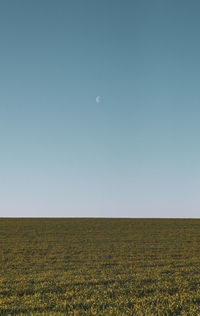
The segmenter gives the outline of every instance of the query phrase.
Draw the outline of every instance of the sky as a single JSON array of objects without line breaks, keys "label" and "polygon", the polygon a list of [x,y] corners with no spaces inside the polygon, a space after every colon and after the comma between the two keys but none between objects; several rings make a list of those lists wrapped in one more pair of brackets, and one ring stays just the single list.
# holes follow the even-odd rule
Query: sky
[{"label": "sky", "polygon": [[17,0],[2,0],[0,4],[0,217],[7,217],[182,217],[199,217],[200,203],[199,193],[200,181],[200,44],[199,38],[200,22],[199,16],[200,8],[200,0],[119,0]]}]

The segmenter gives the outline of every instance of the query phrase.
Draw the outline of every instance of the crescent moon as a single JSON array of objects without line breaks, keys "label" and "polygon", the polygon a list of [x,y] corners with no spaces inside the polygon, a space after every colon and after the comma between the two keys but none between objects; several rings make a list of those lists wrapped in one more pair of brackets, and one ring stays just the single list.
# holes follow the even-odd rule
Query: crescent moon
[{"label": "crescent moon", "polygon": [[99,103],[100,101],[100,96],[97,96],[96,99],[96,103]]}]

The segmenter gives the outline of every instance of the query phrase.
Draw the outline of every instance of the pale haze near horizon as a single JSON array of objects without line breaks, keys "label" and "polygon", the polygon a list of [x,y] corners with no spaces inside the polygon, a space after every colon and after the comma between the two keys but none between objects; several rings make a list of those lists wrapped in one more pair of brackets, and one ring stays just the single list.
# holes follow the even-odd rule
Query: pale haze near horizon
[{"label": "pale haze near horizon", "polygon": [[[93,0],[75,1],[53,0],[15,1],[8,0],[0,2],[0,36],[1,42],[0,65],[0,142],[1,146],[0,163],[1,168],[0,195],[0,216],[47,217],[199,217],[200,201],[199,195],[200,181],[200,88],[200,47],[199,36],[200,22],[199,18],[200,1],[159,1],[135,1]],[[96,102],[96,96],[100,96],[100,103]]]}]

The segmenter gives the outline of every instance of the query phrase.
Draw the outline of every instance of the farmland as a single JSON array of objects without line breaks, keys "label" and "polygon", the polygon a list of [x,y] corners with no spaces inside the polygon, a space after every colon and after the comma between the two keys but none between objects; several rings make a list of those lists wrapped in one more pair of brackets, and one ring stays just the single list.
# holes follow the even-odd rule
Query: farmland
[{"label": "farmland", "polygon": [[44,218],[36,219],[20,218],[16,219],[0,218],[0,315],[200,315],[200,220],[190,219],[78,219]]}]

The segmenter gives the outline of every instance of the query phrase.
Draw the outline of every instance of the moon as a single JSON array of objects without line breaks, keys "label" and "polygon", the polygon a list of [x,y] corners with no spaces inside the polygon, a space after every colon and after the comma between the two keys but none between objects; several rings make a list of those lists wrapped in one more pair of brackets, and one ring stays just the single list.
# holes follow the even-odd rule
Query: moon
[{"label": "moon", "polygon": [[96,103],[100,103],[100,96],[97,96],[96,99]]}]

